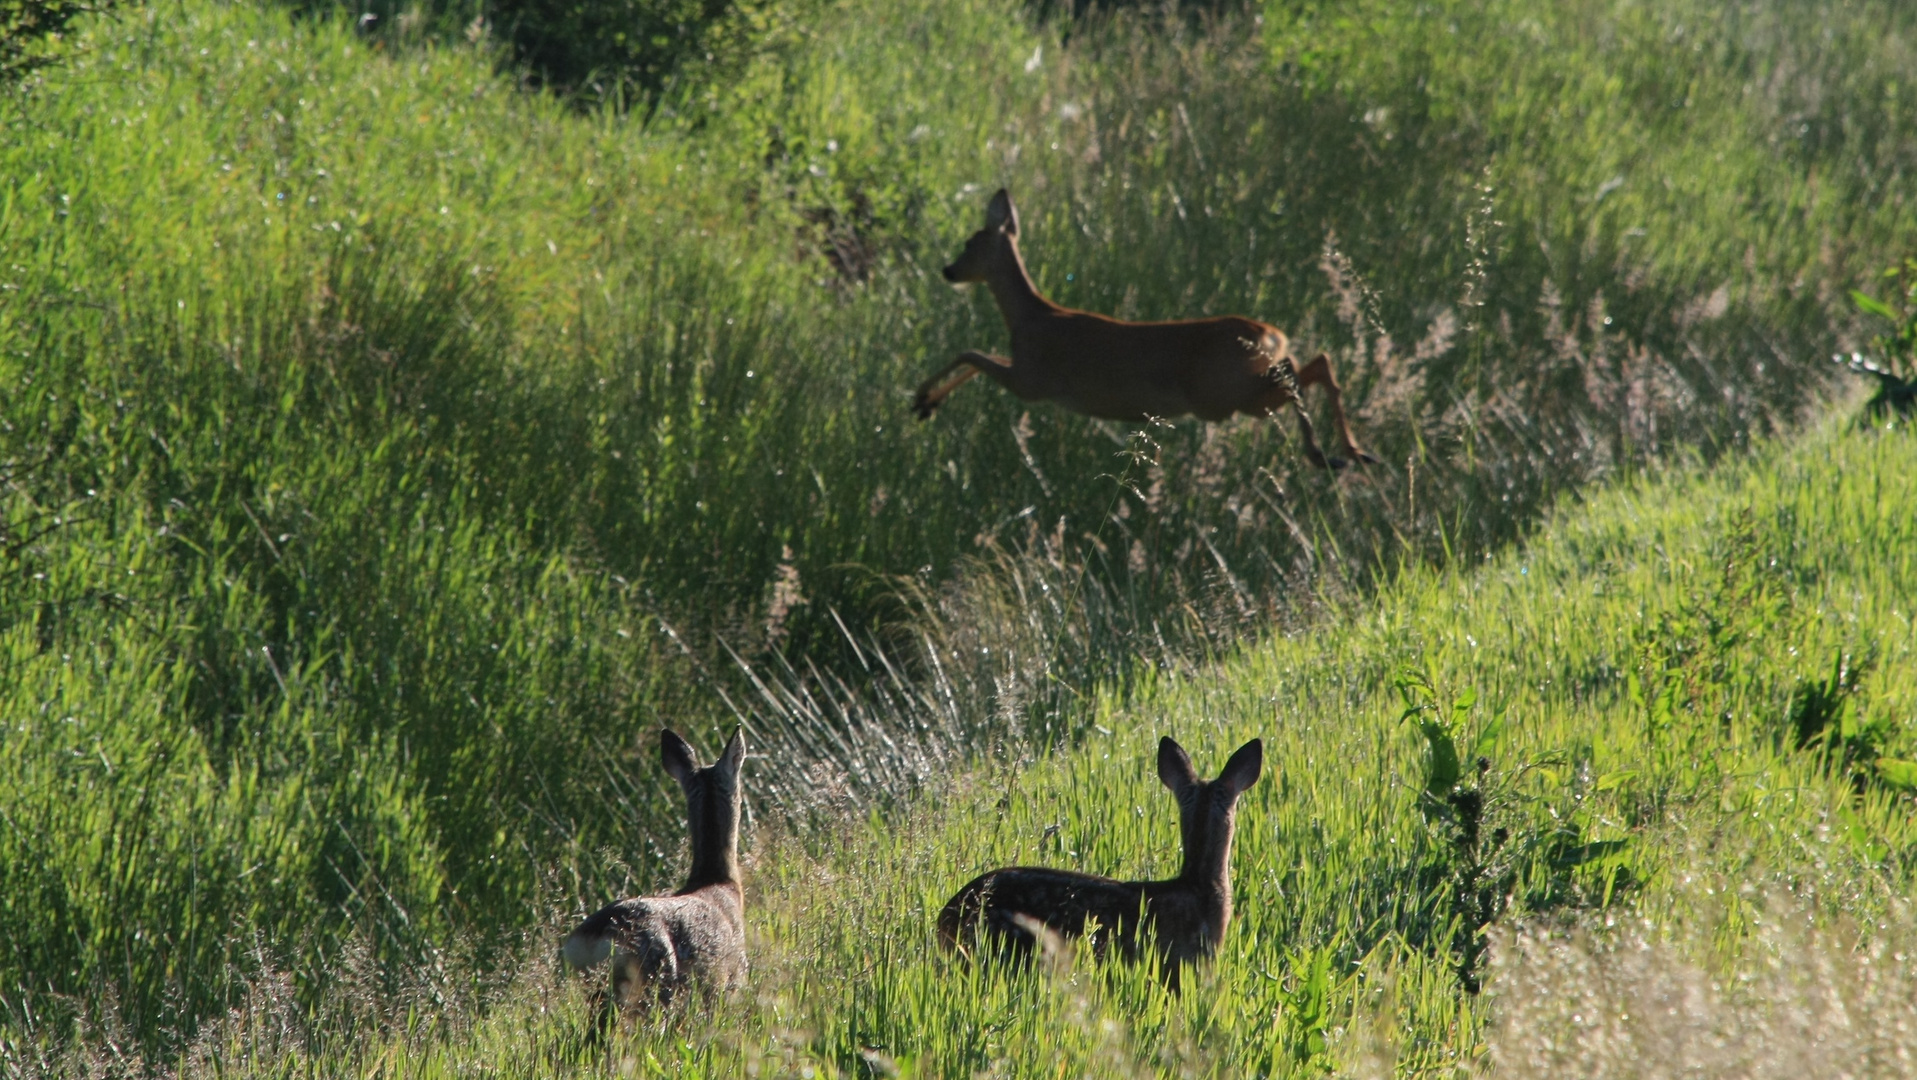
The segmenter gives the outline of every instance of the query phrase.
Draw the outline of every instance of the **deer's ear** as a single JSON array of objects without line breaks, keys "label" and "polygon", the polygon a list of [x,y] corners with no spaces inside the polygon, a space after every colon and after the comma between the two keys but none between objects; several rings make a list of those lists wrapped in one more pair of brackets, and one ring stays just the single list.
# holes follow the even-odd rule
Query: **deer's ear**
[{"label": "deer's ear", "polygon": [[1001,188],[994,194],[987,207],[986,229],[1001,229],[1009,235],[1016,237],[1019,231],[1019,224],[1017,212],[1007,189]]},{"label": "deer's ear", "polygon": [[696,756],[692,748],[681,736],[669,729],[663,729],[661,735],[662,763],[667,773],[682,785],[690,781],[698,769]]},{"label": "deer's ear", "polygon": [[736,731],[727,744],[717,764],[729,775],[736,776],[742,764],[746,751],[742,727]]},{"label": "deer's ear", "polygon": [[1262,771],[1262,740],[1254,739],[1237,750],[1227,762],[1217,781],[1235,797],[1247,789],[1259,779]]},{"label": "deer's ear", "polygon": [[1188,754],[1175,740],[1167,736],[1161,739],[1158,756],[1158,774],[1161,781],[1174,795],[1181,795],[1185,790],[1198,783],[1199,779]]}]

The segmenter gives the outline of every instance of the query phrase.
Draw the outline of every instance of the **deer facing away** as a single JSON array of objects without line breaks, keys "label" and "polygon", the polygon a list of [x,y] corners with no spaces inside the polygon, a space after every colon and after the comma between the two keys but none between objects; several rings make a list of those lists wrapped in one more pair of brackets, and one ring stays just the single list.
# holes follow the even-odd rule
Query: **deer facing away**
[{"label": "deer facing away", "polygon": [[[1296,412],[1307,458],[1320,468],[1338,468],[1350,461],[1377,462],[1354,443],[1342,405],[1341,392],[1324,353],[1299,369],[1286,336],[1273,326],[1238,316],[1163,322],[1131,322],[1058,306],[1039,294],[1026,272],[1018,247],[1019,218],[1008,192],[1001,188],[988,203],[985,224],[943,274],[951,282],[983,282],[989,287],[1012,335],[1011,359],[968,350],[919,385],[913,406],[920,419],[927,419],[954,389],[982,373],[1025,401],[1045,400],[1093,417],[1129,421],[1192,415],[1216,422],[1240,413],[1266,417],[1288,406]],[[1323,455],[1300,397],[1304,387],[1323,385],[1345,457]]]},{"label": "deer facing away", "polygon": [[671,998],[691,983],[724,990],[744,984],[748,968],[744,942],[743,893],[738,867],[737,846],[742,794],[739,772],[746,752],[742,733],[735,733],[715,765],[700,769],[693,748],[674,731],[664,730],[660,739],[664,768],[682,787],[687,801],[691,867],[685,886],[673,895],[623,899],[586,918],[565,940],[562,953],[570,966],[584,970],[612,958],[610,1005],[616,1008]]},{"label": "deer facing away", "polygon": [[979,950],[1017,959],[1047,948],[1046,934],[1067,938],[1082,936],[1089,921],[1098,924],[1091,942],[1095,955],[1116,954],[1135,962],[1146,947],[1155,947],[1167,983],[1176,990],[1181,966],[1211,956],[1222,939],[1232,915],[1230,864],[1237,798],[1259,778],[1262,768],[1262,742],[1254,739],[1235,751],[1216,780],[1201,780],[1184,748],[1168,736],[1160,742],[1157,767],[1160,780],[1172,793],[1180,808],[1183,866],[1177,877],[1162,881],[1124,881],[1073,871],[1032,867],[1010,867],[989,871],[964,886],[944,907],[937,920],[940,943],[948,949],[969,953]]}]

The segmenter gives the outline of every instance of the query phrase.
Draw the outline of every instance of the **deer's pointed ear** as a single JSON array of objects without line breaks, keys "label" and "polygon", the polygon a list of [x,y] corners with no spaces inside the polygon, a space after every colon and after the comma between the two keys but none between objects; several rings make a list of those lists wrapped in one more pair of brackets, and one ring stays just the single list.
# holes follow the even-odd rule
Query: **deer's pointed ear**
[{"label": "deer's pointed ear", "polygon": [[1187,789],[1200,782],[1188,753],[1171,736],[1161,738],[1158,756],[1158,774],[1161,781],[1174,795],[1180,795]]},{"label": "deer's pointed ear", "polygon": [[661,735],[662,764],[669,775],[683,786],[690,781],[698,769],[696,756],[692,748],[681,736],[669,729],[663,729]]},{"label": "deer's pointed ear", "polygon": [[1001,188],[992,197],[987,208],[986,229],[1003,229],[1009,236],[1017,237],[1019,230],[1019,224],[1017,212],[1007,189]]},{"label": "deer's pointed ear", "polygon": [[1254,739],[1237,750],[1228,761],[1217,780],[1235,798],[1258,780],[1262,772],[1262,740]]},{"label": "deer's pointed ear", "polygon": [[746,753],[746,747],[741,726],[727,743],[718,763],[728,775],[736,776],[741,766]]}]

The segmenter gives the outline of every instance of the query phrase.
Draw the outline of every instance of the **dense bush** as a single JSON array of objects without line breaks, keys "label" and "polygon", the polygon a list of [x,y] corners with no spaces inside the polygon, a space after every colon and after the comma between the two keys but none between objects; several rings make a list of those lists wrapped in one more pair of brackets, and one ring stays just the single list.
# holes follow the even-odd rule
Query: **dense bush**
[{"label": "dense bush", "polygon": [[493,0],[487,15],[521,64],[543,85],[605,99],[655,95],[667,89],[682,72],[709,80],[737,73],[754,50],[761,46],[785,11],[777,0]]},{"label": "dense bush", "polygon": [[110,2],[95,4],[71,0],[0,0],[0,88],[17,84],[32,72],[53,62],[56,57],[55,46],[73,21],[83,15],[103,10],[111,6]]},{"label": "dense bush", "polygon": [[353,21],[370,38],[401,49],[431,39],[448,45],[470,40],[498,50],[499,58],[530,85],[551,91],[580,108],[608,107],[621,112],[636,106],[645,114],[663,103],[679,102],[737,78],[755,57],[783,43],[811,0],[366,0],[348,5],[331,0],[295,0],[296,7]]}]

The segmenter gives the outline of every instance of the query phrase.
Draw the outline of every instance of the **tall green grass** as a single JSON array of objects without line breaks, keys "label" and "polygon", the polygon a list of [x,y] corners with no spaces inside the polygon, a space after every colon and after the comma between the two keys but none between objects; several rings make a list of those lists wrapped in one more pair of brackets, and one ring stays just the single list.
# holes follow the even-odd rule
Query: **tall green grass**
[{"label": "tall green grass", "polygon": [[[1337,1071],[1453,1075],[1488,1065],[1626,1074],[1669,1052],[1703,1076],[1818,1058],[1824,1067],[1892,1063],[1909,1050],[1900,952],[1909,942],[1913,787],[1798,742],[1796,708],[1842,657],[1861,668],[1842,709],[1846,731],[1877,727],[1881,756],[1913,752],[1910,603],[1917,590],[1908,503],[1917,451],[1908,433],[1825,428],[1811,438],[1708,473],[1689,469],[1616,486],[1555,517],[1527,543],[1480,566],[1409,570],[1362,612],[1097,705],[1085,744],[1030,765],[958,778],[899,818],[849,826],[828,854],[764,843],[750,861],[753,989],[737,998],[643,1018],[596,1042],[585,980],[554,970],[550,937],[528,945],[520,972],[490,989],[488,1006],[415,1004],[407,1014],[297,1026],[304,1014],[265,981],[189,1055],[206,1074],[306,1076],[379,1068],[435,1077],[486,1067],[517,1075],[1006,1075],[1292,1076]],[[1234,867],[1236,919],[1215,963],[1173,997],[1146,971],[1075,964],[1022,970],[969,966],[939,953],[932,928],[939,905],[983,867],[1030,861],[1131,877],[1169,874],[1177,857],[1176,809],[1152,776],[1153,745],[1169,732],[1209,771],[1248,736],[1266,740],[1266,777],[1241,802]],[[1457,821],[1431,796],[1436,760],[1421,717],[1473,754],[1456,789],[1481,797],[1480,877],[1468,880]],[[1498,888],[1495,922],[1468,892],[1473,882]],[[420,972],[458,994],[468,974]],[[1489,979],[1484,997],[1463,989],[1466,967]],[[781,761],[760,760],[748,782],[778,774]],[[1668,695],[1643,692],[1675,672]]]},{"label": "tall green grass", "polygon": [[[1561,494],[1683,447],[1712,455],[1793,423],[1828,389],[1816,359],[1855,337],[1843,291],[1910,247],[1907,174],[1913,148],[1895,91],[1909,20],[1890,7],[1773,5],[1725,14],[1590,3],[1557,21],[1447,22],[1444,12],[1327,24],[1313,9],[1199,26],[1137,18],[1036,26],[1011,4],[833,5],[795,46],[641,119],[581,115],[518,88],[484,47],[406,47],[275,10],[192,3],[101,20],[12,117],[0,161],[0,466],[5,482],[0,588],[1,991],[9,1046],[51,1046],[120,1024],[155,1062],[181,1051],[200,1021],[275,985],[317,1009],[352,971],[395,1001],[452,941],[484,973],[552,915],[669,879],[678,811],[643,750],[661,722],[707,733],[741,715],[787,768],[761,776],[758,821],[780,827],[895,803],[957,765],[1096,736],[1099,700],[1122,701],[1248,638],[1338,615],[1404,565],[1480,557],[1521,536]],[[1004,340],[996,311],[936,277],[998,182],[1013,185],[1039,285],[1062,301],[1141,318],[1244,311],[1334,353],[1380,469],[1333,478],[1308,471],[1277,424],[1118,428],[970,388],[928,425],[908,421],[910,387],[954,352]],[[1662,79],[1689,72],[1686,110]]]}]

